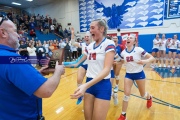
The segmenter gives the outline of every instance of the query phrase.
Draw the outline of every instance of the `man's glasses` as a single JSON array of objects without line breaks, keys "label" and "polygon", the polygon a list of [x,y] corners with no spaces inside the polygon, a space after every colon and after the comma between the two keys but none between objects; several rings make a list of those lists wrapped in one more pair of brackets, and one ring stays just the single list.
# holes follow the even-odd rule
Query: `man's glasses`
[{"label": "man's glasses", "polygon": [[3,21],[7,20],[9,19],[5,16],[1,16],[0,19],[0,27],[2,25]]}]

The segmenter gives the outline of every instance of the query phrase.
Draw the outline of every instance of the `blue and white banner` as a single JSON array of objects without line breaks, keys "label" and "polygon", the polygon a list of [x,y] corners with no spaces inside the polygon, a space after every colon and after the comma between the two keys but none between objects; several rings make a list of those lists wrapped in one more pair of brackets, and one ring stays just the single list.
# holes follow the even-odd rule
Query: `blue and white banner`
[{"label": "blue and white banner", "polygon": [[99,19],[106,19],[107,23],[108,23],[109,29],[115,29],[120,28],[122,29],[135,28],[150,27],[161,26],[163,25],[164,7],[164,0],[79,0],[79,5],[80,25],[80,31],[83,32],[89,30],[90,24],[92,20]]}]

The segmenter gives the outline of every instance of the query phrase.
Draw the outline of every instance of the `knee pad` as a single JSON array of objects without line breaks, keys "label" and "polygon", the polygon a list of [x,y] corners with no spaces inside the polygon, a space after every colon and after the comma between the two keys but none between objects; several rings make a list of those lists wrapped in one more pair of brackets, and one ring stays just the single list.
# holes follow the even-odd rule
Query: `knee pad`
[{"label": "knee pad", "polygon": [[146,99],[148,95],[148,92],[147,93],[146,91],[144,96],[141,96]]},{"label": "knee pad", "polygon": [[124,101],[128,102],[130,97],[131,96],[128,96],[124,95],[123,101]]},{"label": "knee pad", "polygon": [[119,76],[115,76],[116,81],[117,80],[120,80],[120,77]]}]

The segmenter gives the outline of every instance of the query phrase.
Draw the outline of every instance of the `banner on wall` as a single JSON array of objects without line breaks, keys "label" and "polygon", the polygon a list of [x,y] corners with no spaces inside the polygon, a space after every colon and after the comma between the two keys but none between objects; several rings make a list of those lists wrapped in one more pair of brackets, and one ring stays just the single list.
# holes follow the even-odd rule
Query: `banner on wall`
[{"label": "banner on wall", "polygon": [[112,37],[117,36],[117,33],[107,33],[107,37],[108,36]]},{"label": "banner on wall", "polygon": [[137,42],[136,46],[138,46],[138,32],[128,32],[126,33],[121,33],[122,41],[121,45],[122,44],[125,48],[126,42],[126,41],[129,35],[133,35],[136,36]]}]

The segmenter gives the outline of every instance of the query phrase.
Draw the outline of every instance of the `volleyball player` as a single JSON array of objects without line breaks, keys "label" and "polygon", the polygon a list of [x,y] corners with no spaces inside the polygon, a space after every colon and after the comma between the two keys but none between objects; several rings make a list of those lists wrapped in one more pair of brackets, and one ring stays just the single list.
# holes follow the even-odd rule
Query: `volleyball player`
[{"label": "volleyball player", "polygon": [[179,42],[179,40],[177,40],[177,35],[175,34],[173,38],[174,39],[168,40],[167,45],[169,49],[168,55],[169,61],[169,63],[168,68],[172,67],[174,70],[176,65],[177,67],[178,58],[176,58],[178,44]]},{"label": "volleyball player", "polygon": [[159,67],[166,67],[165,63],[166,59],[166,45],[167,41],[165,35],[166,34],[162,34],[162,36],[161,41],[159,45],[160,45],[159,50],[160,62]]},{"label": "volleyball player", "polygon": [[[114,36],[112,40],[114,41],[116,49],[116,54],[115,54],[113,67],[114,73],[114,77],[116,81],[114,89],[112,95],[114,99],[114,105],[117,105],[118,103],[118,94],[117,93],[119,89],[119,84],[120,76],[119,78],[120,70],[122,65],[122,61],[120,56],[121,52],[121,48],[118,43],[118,39],[117,36]],[[112,83],[113,86],[113,81],[111,81]],[[113,78],[112,80],[114,80]]]},{"label": "volleyball player", "polygon": [[[136,47],[135,44],[136,44],[136,40],[135,36],[130,35],[127,40],[126,42],[126,46],[127,48],[122,51],[121,55],[125,62],[126,66],[126,73],[124,81],[124,95],[122,107],[122,113],[119,118],[118,120],[125,120],[126,118],[126,112],[128,105],[129,100],[131,92],[132,84],[133,86],[133,81],[136,81],[140,94],[143,98],[147,99],[147,108],[150,108],[152,105],[152,97],[147,91],[146,93],[145,86],[145,75],[143,69],[143,64],[146,64],[154,61],[155,60],[153,56],[147,53],[145,50],[140,47]],[[141,58],[142,56],[146,58],[145,60],[141,60]]]},{"label": "volleyball player", "polygon": [[110,72],[114,59],[115,51],[115,47],[114,42],[105,38],[105,37],[107,33],[107,26],[105,21],[103,20],[95,20],[91,22],[90,29],[91,34],[94,41],[87,47],[86,52],[88,67],[86,75],[87,77],[86,83],[78,87],[78,88],[71,97],[72,98],[78,98],[84,95],[84,111],[85,119],[88,120],[105,120],[107,115],[110,104],[111,94],[111,87],[110,76],[111,78]]},{"label": "volleyball player", "polygon": [[152,68],[157,67],[159,66],[157,65],[159,61],[159,47],[161,42],[159,38],[159,34],[156,34],[155,39],[153,41],[153,47],[152,52],[152,56],[156,58],[156,62],[155,60],[154,63],[151,64],[151,66]]},{"label": "volleyball player", "polygon": [[[78,63],[74,64],[74,68],[75,67],[79,66],[77,65],[83,62],[83,64],[78,68],[77,79],[77,86],[80,87],[78,86],[82,85],[83,80],[85,76],[87,68],[87,62],[85,57],[82,57],[79,61]],[[71,41],[72,45],[76,46],[77,47],[82,48],[82,55],[84,56],[85,49],[91,42],[91,38],[90,33],[91,32],[87,31],[84,37],[85,42],[83,43],[79,43],[75,42],[74,35],[74,29],[72,26],[71,31]],[[79,97],[76,103],[78,105],[82,102],[82,98],[84,97]]]},{"label": "volleyball player", "polygon": [[178,70],[180,67],[179,62],[180,62],[179,58],[180,60],[180,41],[178,39],[178,44],[177,48],[178,46],[177,51],[177,57],[176,66]]}]

